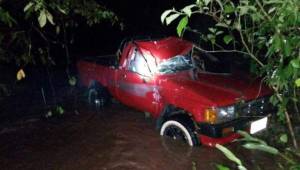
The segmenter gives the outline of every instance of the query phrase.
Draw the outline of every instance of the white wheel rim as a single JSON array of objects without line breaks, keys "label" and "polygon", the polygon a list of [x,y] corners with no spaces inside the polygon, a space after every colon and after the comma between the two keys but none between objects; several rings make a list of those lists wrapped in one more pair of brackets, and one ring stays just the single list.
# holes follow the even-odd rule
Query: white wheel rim
[{"label": "white wheel rim", "polygon": [[179,128],[184,134],[187,139],[188,144],[191,146],[193,146],[193,142],[191,136],[188,131],[182,124],[178,122],[173,120],[168,120],[170,121],[166,121],[163,125],[160,131],[160,135],[163,136],[165,131],[167,127],[171,126],[175,126]]},{"label": "white wheel rim", "polygon": [[96,97],[93,102],[92,99],[92,95],[96,95],[97,97],[97,91],[95,89],[91,89],[90,91],[89,89],[88,102],[91,104],[95,104],[95,101]]}]

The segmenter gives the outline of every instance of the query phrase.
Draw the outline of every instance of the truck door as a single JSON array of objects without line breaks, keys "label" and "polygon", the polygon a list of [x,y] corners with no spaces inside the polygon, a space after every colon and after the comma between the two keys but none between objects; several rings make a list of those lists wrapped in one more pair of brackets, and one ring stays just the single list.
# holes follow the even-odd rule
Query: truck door
[{"label": "truck door", "polygon": [[118,74],[118,79],[117,77],[118,82],[119,100],[125,104],[133,107],[139,110],[154,113],[156,109],[155,95],[156,89],[156,85],[151,78],[151,71],[148,65],[149,64],[138,49],[134,47],[132,47],[130,52],[128,53],[128,57],[126,62],[126,66],[121,69]]}]

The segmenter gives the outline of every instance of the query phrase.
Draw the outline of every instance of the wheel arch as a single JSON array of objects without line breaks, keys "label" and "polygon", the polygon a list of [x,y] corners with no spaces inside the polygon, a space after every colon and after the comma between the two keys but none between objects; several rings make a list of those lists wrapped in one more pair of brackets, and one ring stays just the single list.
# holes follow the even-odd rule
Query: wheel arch
[{"label": "wheel arch", "polygon": [[192,115],[190,115],[190,113],[184,109],[180,108],[170,104],[167,104],[164,108],[162,112],[158,118],[157,120],[156,127],[158,129],[160,129],[163,123],[168,120],[172,118],[178,118],[183,120],[194,128],[195,131],[196,127],[195,121]]},{"label": "wheel arch", "polygon": [[102,86],[100,82],[96,80],[90,80],[90,81],[88,85],[88,90],[90,88]]},{"label": "wheel arch", "polygon": [[95,80],[91,80],[89,83],[87,90],[87,92],[88,102],[91,103],[91,97],[92,93],[96,93],[96,95],[104,100],[105,100],[105,104],[104,105],[110,104],[111,102],[111,100],[112,96],[107,88],[108,87],[103,86],[100,81]]}]

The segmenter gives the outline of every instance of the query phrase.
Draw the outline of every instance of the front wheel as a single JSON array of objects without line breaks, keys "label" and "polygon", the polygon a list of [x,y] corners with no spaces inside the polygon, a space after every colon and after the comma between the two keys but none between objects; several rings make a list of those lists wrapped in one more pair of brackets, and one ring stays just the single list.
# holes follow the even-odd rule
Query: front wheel
[{"label": "front wheel", "polygon": [[197,136],[194,132],[192,126],[187,123],[183,120],[177,119],[170,119],[163,123],[163,124],[160,131],[160,135],[169,137],[175,140],[179,140],[184,142],[191,146],[193,146],[198,145],[198,141]]}]

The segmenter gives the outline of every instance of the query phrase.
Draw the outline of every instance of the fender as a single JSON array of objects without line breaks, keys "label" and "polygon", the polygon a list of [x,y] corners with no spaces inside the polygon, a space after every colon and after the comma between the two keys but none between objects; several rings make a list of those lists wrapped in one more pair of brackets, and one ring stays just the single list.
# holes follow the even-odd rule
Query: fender
[{"label": "fender", "polygon": [[156,129],[160,129],[163,123],[168,119],[172,117],[181,117],[185,119],[188,119],[189,123],[192,123],[194,126],[194,128],[196,124],[193,118],[188,112],[183,109],[175,107],[176,106],[171,105],[167,104],[169,105],[166,105],[160,115],[157,119],[156,124]]}]

